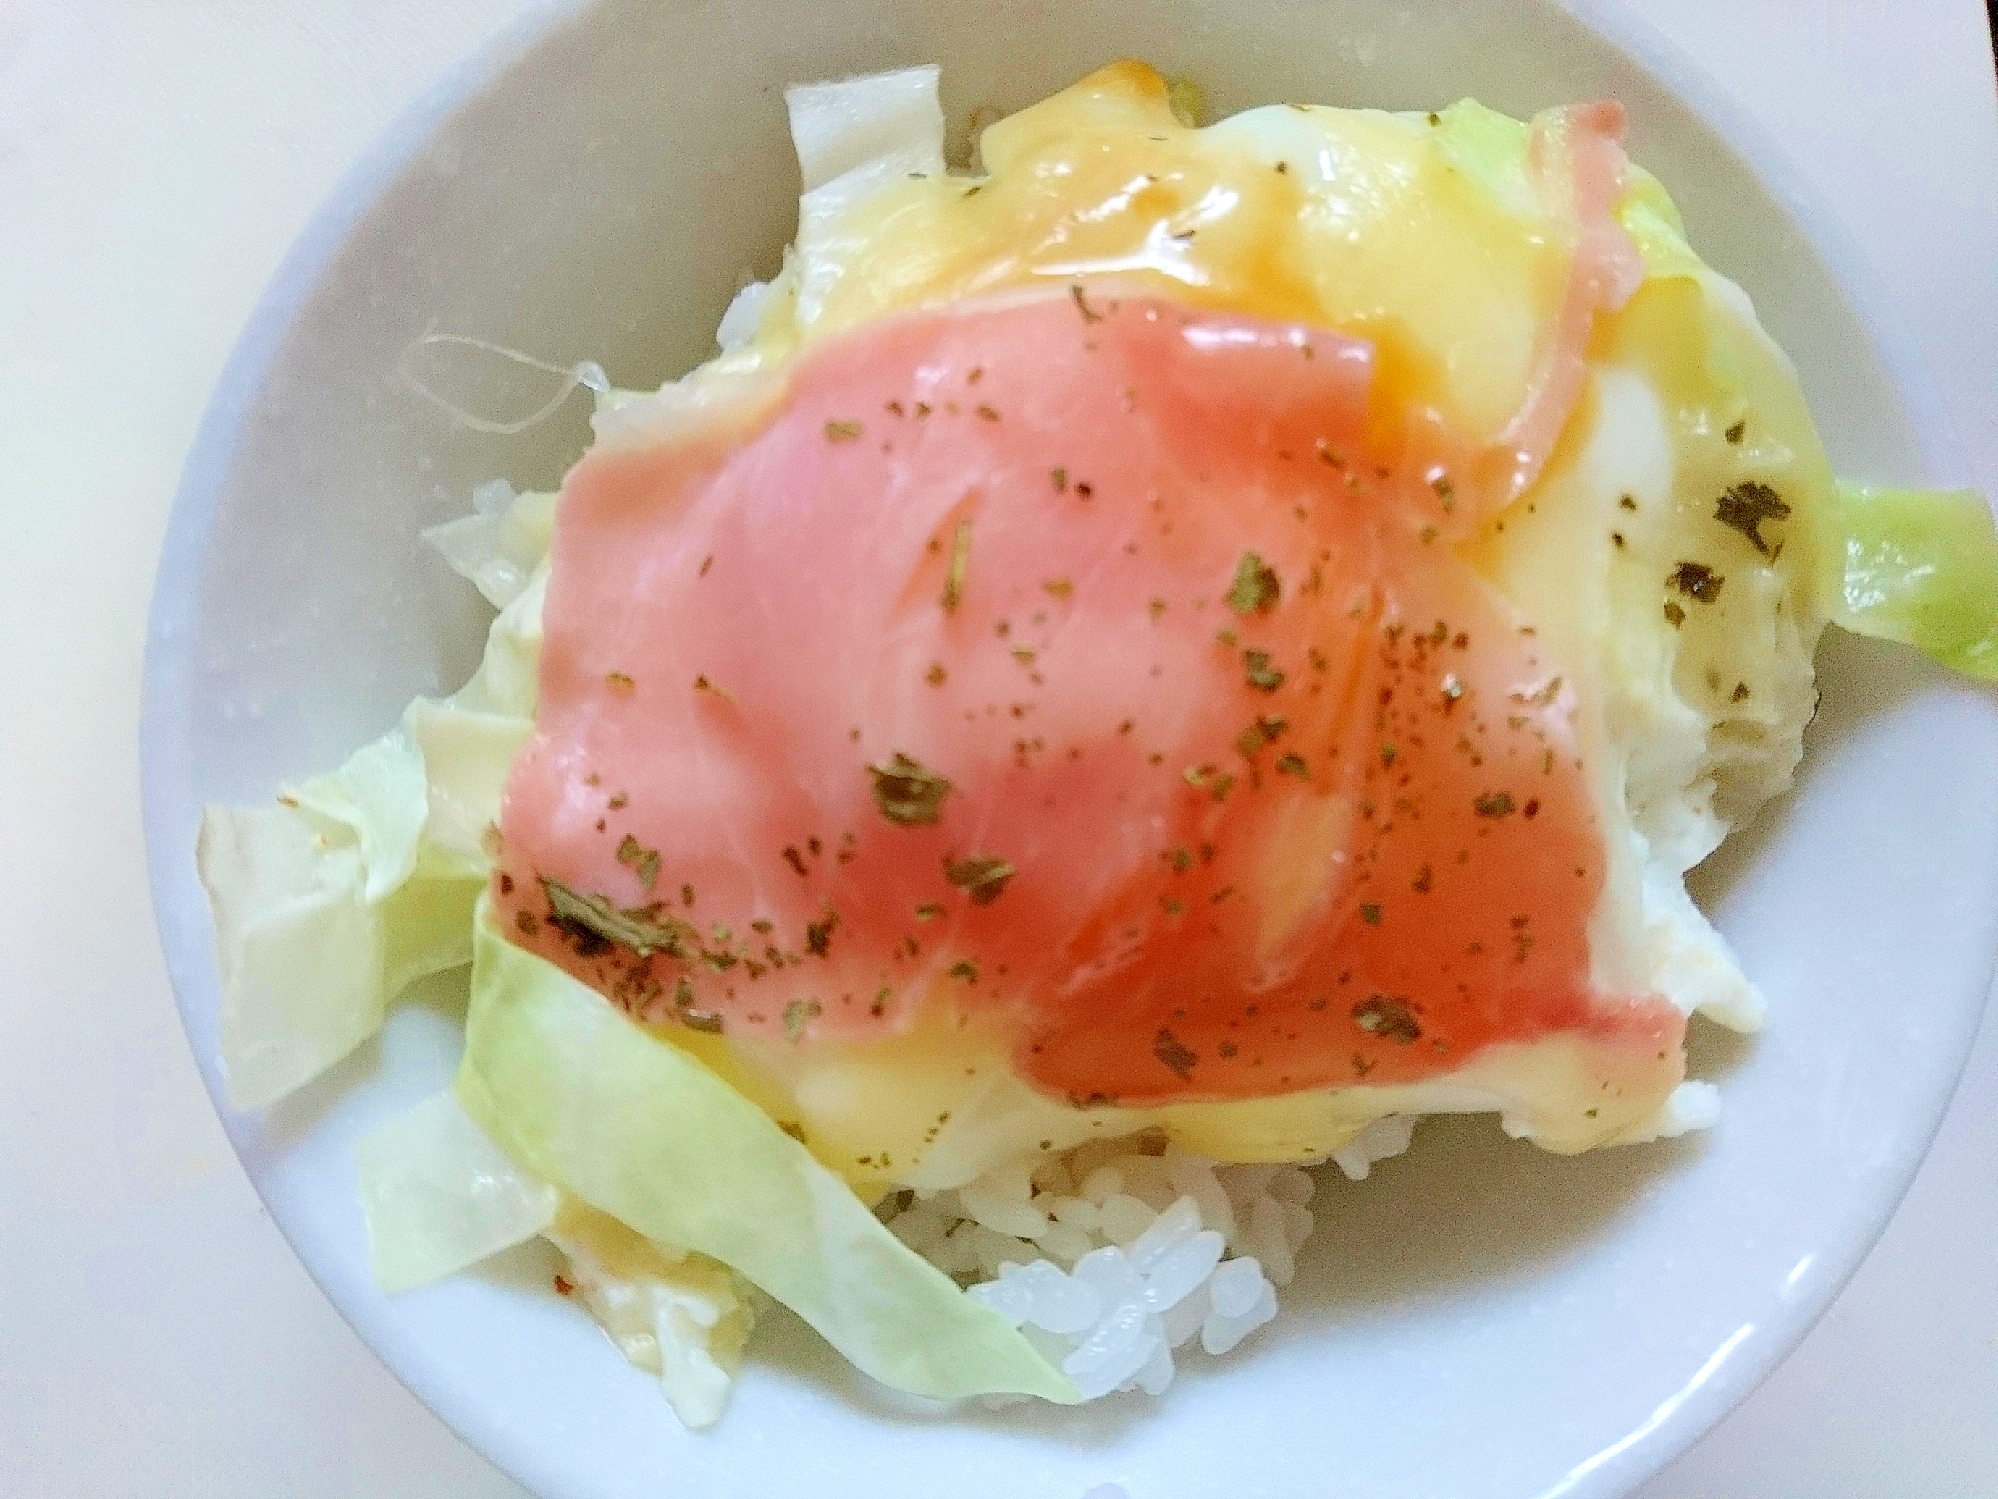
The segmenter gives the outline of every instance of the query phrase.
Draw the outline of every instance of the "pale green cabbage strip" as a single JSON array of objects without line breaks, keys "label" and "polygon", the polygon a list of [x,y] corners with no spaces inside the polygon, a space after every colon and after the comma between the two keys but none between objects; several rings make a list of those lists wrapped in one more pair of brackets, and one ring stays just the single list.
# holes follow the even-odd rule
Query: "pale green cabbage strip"
[{"label": "pale green cabbage strip", "polygon": [[446,1090],[362,1140],[355,1153],[375,1278],[384,1291],[397,1292],[431,1283],[544,1232],[555,1220],[561,1202],[555,1189],[521,1171],[467,1115],[454,1093]]},{"label": "pale green cabbage strip", "polygon": [[1025,1393],[1068,1404],[1079,1398],[1072,1385],[998,1314],[965,1296],[954,1282],[891,1235],[845,1184],[763,1113],[692,1056],[630,1021],[600,995],[551,964],[505,941],[479,919],[465,1055],[457,1086],[464,1108],[519,1165],[655,1240],[685,1246],[723,1262],[798,1313],[859,1369],[900,1390],[941,1399],[988,1393]]},{"label": "pale green cabbage strip", "polygon": [[1982,497],[1973,490],[1928,491],[1840,485],[1839,501],[1845,544],[1843,596],[1833,614],[1836,622],[1855,633],[1914,646],[1952,669],[1988,681],[1998,681],[1998,529]]},{"label": "pale green cabbage strip", "polygon": [[[305,1084],[380,1029],[389,1003],[414,981],[471,961],[471,912],[490,866],[480,838],[497,815],[506,769],[533,726],[546,565],[540,562],[493,621],[481,666],[465,687],[444,702],[417,699],[390,733],[355,752],[340,769],[291,788],[270,808],[205,807],[196,859],[215,919],[222,992],[219,1048],[229,1096],[240,1109],[266,1106]],[[514,508],[547,507],[552,496],[520,496]],[[463,560],[468,577],[484,559]]]}]

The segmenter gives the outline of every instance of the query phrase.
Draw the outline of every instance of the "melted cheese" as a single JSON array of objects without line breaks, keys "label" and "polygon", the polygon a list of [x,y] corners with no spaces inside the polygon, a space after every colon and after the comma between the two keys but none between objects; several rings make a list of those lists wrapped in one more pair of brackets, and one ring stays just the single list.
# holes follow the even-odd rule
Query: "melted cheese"
[{"label": "melted cheese", "polygon": [[[1480,684],[1490,699],[1543,689],[1560,668],[1556,733],[1572,736],[1601,857],[1582,951],[1597,996],[1657,994],[1746,1023],[1760,1002],[1684,894],[1678,875],[1789,774],[1809,700],[1809,652],[1819,621],[1810,517],[1824,467],[1791,377],[1722,281],[1686,256],[1682,275],[1658,276],[1659,244],[1682,256],[1660,194],[1640,181],[1618,210],[1643,235],[1655,275],[1636,296],[1627,243],[1606,215],[1618,182],[1613,114],[1555,115],[1528,128],[1466,104],[1427,118],[1278,105],[1195,131],[1174,117],[1156,75],[1126,63],[987,130],[982,179],[945,175],[935,144],[885,148],[807,193],[787,274],[731,311],[731,351],[701,372],[612,416],[563,505],[572,512],[612,464],[718,464],[791,411],[801,359],[894,318],[1078,284],[1078,314],[1102,315],[1093,297],[1143,298],[1359,339],[1369,355],[1367,413],[1340,442],[1375,453],[1448,455],[1467,509],[1427,518],[1450,549],[1533,629],[1548,666],[1534,679]],[[886,1039],[815,1007],[737,1005],[725,1036],[669,1028],[858,1183],[952,1185],[1006,1156],[1155,1124],[1224,1160],[1323,1156],[1383,1113],[1492,1108],[1516,1131],[1562,1151],[1673,1130],[1689,1121],[1669,1103],[1682,1072],[1676,1020],[1648,1010],[1646,1039],[1568,1022],[1515,1041],[1494,1030],[1457,1060],[1330,1086],[1303,1067],[1263,1096],[1223,1096],[1082,1108],[1077,1067],[1050,1072],[1021,1049],[1017,1004],[968,1004],[963,982],[916,965],[885,987]],[[1242,949],[1266,966],[1339,900],[1314,854],[1349,855],[1361,793],[1293,796],[1246,857],[1258,892]],[[819,668],[861,695],[821,707],[861,730],[905,723],[931,697],[924,630],[856,630]],[[914,530],[929,562],[906,567],[909,617],[930,606],[960,521],[981,519],[980,475],[958,468]],[[759,611],[838,620],[869,554],[844,560],[835,535],[821,539],[822,574],[758,587]],[[699,736],[651,745],[671,774],[729,806],[769,781]],[[1777,554],[1714,522],[1714,495],[1751,477],[1797,499]],[[590,848],[612,790],[576,754],[543,756],[573,848]],[[753,887],[729,911],[731,932],[776,889],[737,834],[708,852],[702,888]],[[850,798],[856,752],[833,736],[775,771],[780,783]],[[946,671],[999,687],[1050,641],[989,641],[974,659],[953,648]],[[1155,818],[1083,830],[1109,857],[1154,859],[1180,845]],[[679,589],[711,552],[649,555],[611,593]],[[943,860],[974,839],[880,883],[901,920],[932,903]],[[749,667],[710,677],[726,693],[683,694],[685,722],[725,731]],[[1003,616],[1056,614],[1029,549],[1015,560]],[[1666,578],[1697,555],[1729,580],[1711,601],[1685,602]],[[1189,767],[1228,760],[1232,747],[1197,748],[1199,712],[1163,727]],[[610,867],[578,861],[567,872],[626,901],[613,837]],[[1142,784],[1150,766],[1113,753],[1102,793]],[[838,834],[799,823],[795,847],[839,859]],[[853,450],[880,437],[886,412],[814,415],[860,426]],[[779,900],[794,948],[815,918],[788,892]],[[1361,1036],[1371,1066],[1403,1051],[1389,1028]],[[979,915],[946,887],[951,932],[976,932]],[[1343,942],[1373,928],[1348,890]],[[1218,1071],[1220,1033],[1200,1037],[1198,1065]],[[969,369],[917,368],[933,393]],[[629,675],[595,657],[550,669]],[[1154,926],[1171,896],[1144,887]],[[634,841],[655,852],[672,846],[670,829]],[[1024,881],[993,906],[1017,915]],[[785,469],[751,472],[784,494]],[[862,743],[871,761],[910,747]],[[1167,1047],[1138,1047],[1155,1073]],[[955,416],[978,421],[969,387]],[[1144,1043],[1174,1023],[1143,1020]],[[1293,583],[1311,562],[1284,556]],[[1179,701],[1211,704],[1219,685]]]}]

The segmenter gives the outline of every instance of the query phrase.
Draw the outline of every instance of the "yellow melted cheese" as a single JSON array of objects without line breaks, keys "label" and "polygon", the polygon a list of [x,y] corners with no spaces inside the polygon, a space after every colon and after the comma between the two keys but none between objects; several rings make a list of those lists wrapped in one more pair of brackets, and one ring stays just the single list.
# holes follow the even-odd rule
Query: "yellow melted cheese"
[{"label": "yellow melted cheese", "polygon": [[[985,175],[855,173],[806,193],[796,249],[761,303],[751,338],[693,377],[776,367],[809,342],[899,312],[1008,288],[1108,275],[1203,306],[1323,325],[1374,342],[1383,410],[1425,408],[1469,442],[1494,440],[1525,400],[1563,291],[1571,247],[1526,172],[1528,127],[1468,101],[1432,115],[1286,105],[1255,109],[1200,130],[1180,120],[1157,73],[1125,61],[987,128],[980,143]],[[1681,874],[1789,777],[1813,700],[1809,659],[1823,618],[1828,559],[1812,523],[1830,497],[1830,475],[1789,365],[1756,325],[1745,298],[1686,249],[1669,197],[1636,168],[1618,214],[1643,249],[1650,277],[1621,313],[1598,319],[1584,395],[1541,479],[1469,546],[1469,556],[1586,679],[1578,730],[1596,772],[1612,867],[1593,945],[1601,982],[1662,993],[1740,1026],[1756,1023],[1761,1001],[1684,894]],[[1491,1048],[1447,1078],[1404,1087],[1352,1087],[1252,1101],[1085,1111],[1036,1095],[1012,1075],[1000,1035],[950,1022],[939,1005],[921,1027],[888,1042],[805,1046],[671,1032],[866,1194],[901,1185],[955,1187],[1003,1160],[1152,1126],[1223,1161],[1322,1158],[1383,1114],[1489,1110],[1551,1150],[1574,1151],[1676,1129],[1669,1101],[1625,1085],[1618,1056],[1579,1037]],[[1716,496],[1750,479],[1781,491],[1793,508],[1770,552],[1715,521]],[[1667,577],[1683,561],[1705,562],[1728,580],[1715,602],[1697,607],[1676,595]]]}]

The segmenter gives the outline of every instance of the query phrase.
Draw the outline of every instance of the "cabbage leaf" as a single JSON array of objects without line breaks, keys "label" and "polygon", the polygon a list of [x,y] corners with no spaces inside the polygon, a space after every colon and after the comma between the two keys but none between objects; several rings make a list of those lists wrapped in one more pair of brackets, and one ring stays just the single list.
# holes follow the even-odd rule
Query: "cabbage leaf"
[{"label": "cabbage leaf", "polygon": [[[491,624],[481,665],[467,685],[445,700],[416,699],[393,730],[356,751],[339,770],[286,789],[272,808],[205,807],[196,859],[214,917],[221,988],[220,1053],[229,1098],[238,1109],[267,1106],[308,1082],[379,1030],[389,1004],[413,982],[472,960],[472,911],[491,864],[480,840],[496,817],[510,761],[533,727],[547,565],[544,557]],[[546,539],[536,520],[547,496],[518,496],[504,526],[495,521],[490,544],[521,563]],[[483,576],[493,563],[472,538],[450,559],[467,577]]]},{"label": "cabbage leaf", "polygon": [[686,1247],[724,1263],[800,1315],[861,1370],[895,1388],[936,1399],[1015,1391],[1069,1404],[1079,1398],[1072,1384],[999,1315],[967,1298],[947,1276],[895,1239],[845,1184],[764,1113],[687,1052],[633,1022],[600,995],[545,960],[507,943],[482,917],[476,921],[474,975],[458,1094],[467,1111],[519,1166],[651,1239]]},{"label": "cabbage leaf", "polygon": [[1972,490],[1915,490],[1842,484],[1837,495],[1844,537],[1843,591],[1833,611],[1833,620],[1854,633],[1913,646],[1947,667],[1987,681],[1998,681],[1998,529],[1982,496]]},{"label": "cabbage leaf", "polygon": [[540,1234],[554,1222],[561,1202],[555,1189],[519,1170],[466,1114],[453,1092],[447,1089],[361,1140],[356,1158],[373,1271],[381,1289],[393,1293],[431,1283]]}]

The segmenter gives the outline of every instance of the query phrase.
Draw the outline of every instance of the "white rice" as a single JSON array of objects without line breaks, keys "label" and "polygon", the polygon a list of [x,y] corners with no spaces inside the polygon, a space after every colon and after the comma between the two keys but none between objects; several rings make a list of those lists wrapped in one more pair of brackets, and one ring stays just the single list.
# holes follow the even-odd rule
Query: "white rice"
[{"label": "white rice", "polygon": [[[1291,1283],[1298,1253],[1313,1230],[1314,1175],[1298,1165],[1224,1165],[1166,1144],[1158,1136],[1139,1136],[1006,1163],[957,1190],[894,1193],[880,1211],[895,1236],[968,1286],[968,1293],[1003,1315],[1072,1379],[1086,1400],[1133,1389],[1157,1396],[1175,1377],[1175,1352],[1197,1340],[1207,1355],[1224,1355],[1277,1313],[1276,1289]],[[1361,1179],[1374,1162],[1407,1149],[1415,1119],[1397,1116],[1378,1120],[1330,1158],[1349,1178]]]}]

